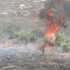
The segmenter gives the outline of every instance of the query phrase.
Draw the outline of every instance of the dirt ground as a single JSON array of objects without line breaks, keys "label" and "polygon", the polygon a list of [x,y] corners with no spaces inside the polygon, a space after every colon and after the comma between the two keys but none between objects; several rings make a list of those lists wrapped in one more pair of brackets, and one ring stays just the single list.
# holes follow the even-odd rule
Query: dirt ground
[{"label": "dirt ground", "polygon": [[[42,51],[41,51],[37,49],[25,48],[23,47],[27,47],[23,45],[22,47],[18,46],[20,47],[0,47],[0,70],[70,70],[70,55],[65,53],[54,53],[56,52],[52,53],[54,52],[50,53],[50,54],[45,52],[44,54]],[[28,30],[30,29],[38,31],[37,33],[39,34],[39,32],[44,32],[44,31],[47,26],[47,24],[45,27],[45,23],[49,23],[45,21],[47,20],[43,20],[39,19],[39,15],[38,17],[39,11],[42,7],[43,9],[44,3],[45,0],[6,0],[4,3],[4,0],[0,0],[1,5],[0,8],[0,30],[1,30],[6,26],[9,24],[17,24],[17,25],[22,27],[20,28],[24,30]],[[62,28],[61,27],[61,32],[65,32],[65,33],[67,36],[67,38],[70,38],[70,21],[68,20],[67,19],[66,24],[69,26],[66,29]]]},{"label": "dirt ground", "polygon": [[5,48],[0,48],[0,70],[70,70],[70,56],[67,54],[63,54],[65,53],[61,54],[57,53],[58,54],[52,53],[45,53],[47,52],[43,53],[42,51],[35,49],[27,48],[19,47],[21,48],[17,47],[18,48],[14,47],[7,47]]}]

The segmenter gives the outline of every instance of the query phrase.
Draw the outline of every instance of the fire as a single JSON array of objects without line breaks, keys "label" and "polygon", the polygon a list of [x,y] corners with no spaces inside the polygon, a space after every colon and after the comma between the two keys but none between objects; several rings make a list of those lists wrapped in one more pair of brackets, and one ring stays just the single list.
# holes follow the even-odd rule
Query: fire
[{"label": "fire", "polygon": [[47,15],[50,19],[50,17],[54,17],[54,15],[53,10],[52,12],[51,10],[47,12]]},{"label": "fire", "polygon": [[64,20],[63,16],[60,16],[59,21],[59,23],[64,24]]},{"label": "fire", "polygon": [[[63,25],[64,21],[63,17],[61,15],[57,23],[56,20],[54,19],[54,13],[52,11],[48,12],[47,16],[50,18],[51,18],[50,21],[49,25],[48,25],[48,28],[45,34],[45,37],[47,37],[49,39],[50,43],[55,43],[55,40],[56,40],[56,35],[59,30],[62,24]],[[45,46],[47,48],[51,46],[49,44]],[[52,17],[52,18],[51,17]]]},{"label": "fire", "polygon": [[45,49],[47,48],[50,49],[50,48],[49,44],[46,44]]},{"label": "fire", "polygon": [[19,41],[8,40],[4,40],[6,41],[2,41],[4,42],[0,44],[1,47],[15,47],[21,45],[21,42]]},{"label": "fire", "polygon": [[50,40],[50,42],[54,43],[56,38],[56,34],[58,31],[60,27],[60,25],[58,24],[56,24],[54,20],[51,20],[51,21],[45,34],[45,37],[48,37]]}]

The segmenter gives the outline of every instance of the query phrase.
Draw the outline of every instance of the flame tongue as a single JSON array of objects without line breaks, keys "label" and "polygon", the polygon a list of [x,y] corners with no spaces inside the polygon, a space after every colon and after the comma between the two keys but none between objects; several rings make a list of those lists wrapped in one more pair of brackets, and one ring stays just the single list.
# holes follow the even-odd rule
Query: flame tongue
[{"label": "flame tongue", "polygon": [[[57,23],[55,22],[56,20],[54,19],[54,13],[51,11],[51,12],[48,12],[48,15],[47,15],[49,18],[51,18],[49,25],[48,25],[48,28],[45,34],[45,37],[48,37],[49,40],[50,42],[50,43],[54,43],[56,39],[56,35],[59,30],[61,25],[64,23],[63,17],[62,16],[59,19]],[[47,48],[51,46],[49,44],[45,46]],[[51,18],[52,17],[52,18]]]},{"label": "flame tongue", "polygon": [[49,44],[46,44],[45,49],[47,48],[50,49],[50,48]]},{"label": "flame tongue", "polygon": [[50,18],[55,16],[54,15],[53,10],[52,12],[51,10],[47,12],[47,16]]}]

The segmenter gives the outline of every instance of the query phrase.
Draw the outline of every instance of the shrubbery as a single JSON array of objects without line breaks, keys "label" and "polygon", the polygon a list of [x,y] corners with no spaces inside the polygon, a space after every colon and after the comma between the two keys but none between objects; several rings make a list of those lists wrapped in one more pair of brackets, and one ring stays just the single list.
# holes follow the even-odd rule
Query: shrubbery
[{"label": "shrubbery", "polygon": [[[56,37],[57,37],[56,40],[55,44],[54,42],[53,45],[57,46],[61,46],[62,47],[64,51],[70,51],[70,40],[67,40],[64,34],[65,33],[58,33]],[[41,46],[45,43],[44,42],[50,43],[49,39],[46,37],[42,38],[37,39],[37,43]]]},{"label": "shrubbery", "polygon": [[9,37],[11,39],[13,34],[21,29],[20,28],[18,25],[12,24],[10,25],[5,26],[4,31]]},{"label": "shrubbery", "polygon": [[19,32],[15,32],[13,36],[18,40],[29,42],[33,40],[35,40],[35,33],[34,35],[33,31],[17,31]]},{"label": "shrubbery", "polygon": [[68,51],[70,51],[70,40],[65,40],[67,41],[64,41],[61,45],[63,49],[63,50]]},{"label": "shrubbery", "polygon": [[57,35],[55,44],[59,45],[60,47],[62,43],[65,39],[65,37],[64,33],[58,33]]},{"label": "shrubbery", "polygon": [[37,38],[37,43],[40,47],[41,46],[44,44],[44,39],[43,38],[39,38],[38,40]]},{"label": "shrubbery", "polygon": [[[42,46],[45,42],[50,43],[50,41],[47,37],[39,38],[37,40],[36,39],[36,36],[35,32],[32,30],[30,30],[26,31],[28,30],[24,31],[20,31],[20,28],[18,26],[14,25],[7,25],[9,26],[5,27],[4,32],[8,33],[10,36],[10,37],[14,38],[23,42],[27,42],[26,43],[35,41],[35,39],[37,42],[39,45],[40,46]],[[53,44],[56,45],[60,46],[64,49],[63,50],[67,51],[70,50],[70,40],[67,40],[64,34],[65,33],[58,33],[56,36],[56,42]],[[2,36],[3,33],[1,33],[0,35],[2,38],[3,34]]]},{"label": "shrubbery", "polygon": [[57,35],[56,44],[62,47],[63,49],[63,50],[67,51],[70,50],[70,40],[67,40],[64,34],[65,33],[58,33]]}]

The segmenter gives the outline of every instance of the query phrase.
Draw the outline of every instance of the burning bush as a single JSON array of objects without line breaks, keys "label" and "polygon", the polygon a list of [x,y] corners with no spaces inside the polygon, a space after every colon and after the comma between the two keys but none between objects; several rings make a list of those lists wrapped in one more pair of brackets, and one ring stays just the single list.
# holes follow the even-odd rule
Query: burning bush
[{"label": "burning bush", "polygon": [[[46,30],[44,35],[45,39],[45,44],[46,42],[45,47],[55,46],[54,45],[56,44],[60,46],[61,46],[61,44],[64,39],[63,37],[65,36],[62,34],[58,34],[58,32],[60,29],[64,24],[64,15],[63,14],[61,15],[62,14],[57,12],[59,12],[59,8],[60,6],[61,6],[60,10],[63,11],[61,10],[63,6],[64,5],[60,5],[62,4],[62,0],[57,1],[59,0],[49,0],[47,4],[46,2],[44,9],[41,10],[40,15],[39,13],[40,18],[44,18],[45,17],[49,20],[49,24]],[[47,5],[47,6],[46,7],[46,5]],[[55,11],[56,10],[58,11]],[[58,13],[58,14],[57,15],[57,13]],[[57,16],[58,16],[58,17],[57,18]],[[58,7],[58,6],[59,6],[59,7]]]}]

